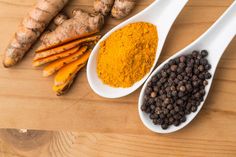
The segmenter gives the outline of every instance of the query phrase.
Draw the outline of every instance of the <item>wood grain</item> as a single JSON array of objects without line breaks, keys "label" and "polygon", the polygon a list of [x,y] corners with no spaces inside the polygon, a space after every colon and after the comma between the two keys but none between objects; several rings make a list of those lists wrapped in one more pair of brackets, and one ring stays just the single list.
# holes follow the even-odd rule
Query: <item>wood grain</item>
[{"label": "wood grain", "polygon": [[[236,39],[234,39],[223,56],[218,68],[211,91],[203,108],[199,115],[189,126],[178,132],[172,134],[164,135],[154,134],[144,127],[139,118],[137,110],[137,101],[140,89],[128,96],[120,99],[106,99],[99,97],[92,92],[87,82],[85,68],[79,75],[73,87],[69,93],[62,97],[57,97],[51,89],[53,82],[53,78],[42,78],[41,69],[35,69],[30,65],[34,54],[30,51],[21,64],[11,69],[4,69],[0,64],[0,128],[25,128],[41,130],[63,130],[65,131],[45,132],[38,138],[43,142],[29,149],[23,141],[23,146],[17,146],[11,143],[18,143],[9,139],[11,135],[5,135],[9,131],[4,129],[0,131],[2,139],[0,142],[0,157],[23,157],[27,156],[58,157],[62,156],[109,157],[174,156],[205,156],[220,157],[224,156],[231,157],[236,157],[236,89]],[[159,63],[163,62],[167,58],[193,41],[211,26],[234,0],[190,0],[174,24],[169,34],[160,58]],[[3,51],[22,18],[33,4],[36,0],[0,0],[0,51]],[[78,7],[91,11],[93,0],[72,0],[70,4],[66,7],[65,11],[70,13],[71,9]],[[135,9],[133,15],[148,6],[154,0],[139,0]],[[116,20],[109,18],[106,22],[106,26],[103,31],[104,33],[122,21]],[[33,137],[37,137],[38,133]]]},{"label": "wood grain", "polygon": [[191,139],[178,137],[154,136],[142,135],[142,139],[139,135],[124,134],[106,133],[84,133],[59,131],[55,132],[30,130],[25,133],[20,133],[19,130],[13,130],[10,129],[6,130],[2,130],[0,134],[4,142],[0,141],[1,154],[5,157],[30,157],[34,156],[41,157],[76,157],[74,156],[92,157],[103,156],[108,157],[112,156],[117,157],[125,156],[130,157],[157,156],[173,156],[177,157],[202,156],[212,156],[216,157],[229,156],[235,156],[236,151],[235,149],[236,145],[232,141],[220,140],[199,139],[195,138]]}]

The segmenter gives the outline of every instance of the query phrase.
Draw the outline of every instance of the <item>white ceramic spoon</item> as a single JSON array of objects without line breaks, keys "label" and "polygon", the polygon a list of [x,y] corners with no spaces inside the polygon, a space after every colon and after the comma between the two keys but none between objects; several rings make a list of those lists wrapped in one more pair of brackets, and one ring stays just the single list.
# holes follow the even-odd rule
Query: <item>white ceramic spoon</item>
[{"label": "white ceramic spoon", "polygon": [[[189,0],[157,0],[144,10],[138,14],[117,26],[110,31],[105,35],[103,37],[98,43],[93,50],[88,61],[87,68],[87,75],[88,81],[90,85],[94,92],[103,97],[110,98],[117,98],[128,95],[134,91],[142,85],[148,77],[154,68],[156,64],[160,54],[166,38],[169,31],[173,23],[180,12],[187,2]],[[148,22],[153,24],[157,26],[159,39],[158,44],[158,48],[156,54],[155,61],[153,66],[149,73],[142,79],[129,88],[114,88],[110,86],[103,84],[101,80],[98,78],[96,70],[97,68],[97,59],[100,42],[104,40],[109,36],[115,31],[123,27],[128,24],[136,22],[140,22],[141,21]]]},{"label": "white ceramic spoon", "polygon": [[[203,101],[198,108],[197,111],[188,115],[187,118],[186,122],[183,123],[176,127],[172,125],[167,130],[163,130],[160,126],[161,125],[154,125],[147,114],[141,111],[141,106],[143,102],[143,98],[145,89],[152,76],[156,74],[159,70],[161,70],[165,63],[166,63],[171,59],[178,57],[182,55],[190,54],[193,50],[201,50],[205,49],[208,50],[209,54],[207,58],[208,58],[209,62],[212,66],[211,70],[209,72],[214,76],[215,71],[217,67],[219,61],[226,48],[234,37],[235,37],[236,31],[236,1],[233,2],[233,3],[227,11],[216,21],[212,27],[191,44],[174,55],[168,59],[159,66],[155,70],[150,76],[147,81],[144,85],[141,91],[141,93],[139,99],[138,109],[140,117],[145,126],[151,130],[158,133],[170,133],[178,130],[184,127],[190,123],[198,113],[201,109],[204,103]],[[209,84],[206,87],[206,94],[204,100],[204,102],[206,98],[209,92],[209,90],[211,86],[213,77],[209,80]]]}]

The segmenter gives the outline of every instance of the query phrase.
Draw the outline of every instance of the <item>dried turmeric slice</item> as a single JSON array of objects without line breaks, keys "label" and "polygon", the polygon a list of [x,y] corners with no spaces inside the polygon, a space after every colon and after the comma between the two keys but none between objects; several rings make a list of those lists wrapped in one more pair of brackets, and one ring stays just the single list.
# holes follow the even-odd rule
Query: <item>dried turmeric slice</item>
[{"label": "dried turmeric slice", "polygon": [[91,52],[89,51],[88,51],[77,60],[67,65],[60,69],[56,75],[54,80],[54,84],[55,86],[59,86],[64,84],[73,77],[74,74],[78,72],[79,69],[80,71],[80,68],[77,68],[81,65],[86,63],[88,59]]},{"label": "dried turmeric slice", "polygon": [[91,42],[96,42],[100,39],[101,35],[96,35],[92,36],[76,40],[66,44],[47,50],[38,52],[36,52],[35,58],[34,56],[34,60],[36,60],[40,58],[44,58],[51,55],[57,54],[70,49],[75,47],[81,44]]},{"label": "dried turmeric slice", "polygon": [[82,47],[79,51],[78,51],[70,56],[57,60],[51,63],[47,66],[44,68],[43,72],[43,76],[46,77],[47,77],[53,74],[60,69],[65,65],[70,63],[78,59],[80,58],[78,57],[82,57],[80,56],[84,54],[83,53],[87,50],[87,46]]},{"label": "dried turmeric slice", "polygon": [[100,38],[102,36],[98,35],[96,35],[91,37],[90,37],[77,40],[72,42],[65,45],[60,46],[52,49],[48,50],[38,53],[36,53],[33,60],[37,60],[43,58],[53,55],[60,53],[61,53],[68,50],[78,46],[80,46],[80,44],[92,42],[97,42]]},{"label": "dried turmeric slice", "polygon": [[[99,30],[97,29],[91,32],[85,32],[82,34],[75,36],[72,38],[61,41],[54,44],[51,44],[47,43],[48,41],[47,37],[45,40],[44,38],[45,42],[44,40],[42,44],[36,51],[36,53],[51,49],[57,47],[67,44],[74,41],[75,40],[81,39],[95,34],[99,32]],[[50,38],[49,36],[48,38]]]},{"label": "dried turmeric slice", "polygon": [[79,47],[76,47],[72,49],[59,54],[54,55],[44,58],[33,61],[33,66],[36,67],[40,66],[47,63],[60,59],[71,55],[78,51],[79,49]]},{"label": "dried turmeric slice", "polygon": [[57,96],[59,96],[65,94],[68,89],[69,89],[75,78],[75,77],[79,70],[85,66],[85,64],[80,64],[82,65],[78,66],[77,73],[74,73],[68,81],[63,84],[59,86],[54,85],[53,88],[53,92],[54,90],[57,94]]}]

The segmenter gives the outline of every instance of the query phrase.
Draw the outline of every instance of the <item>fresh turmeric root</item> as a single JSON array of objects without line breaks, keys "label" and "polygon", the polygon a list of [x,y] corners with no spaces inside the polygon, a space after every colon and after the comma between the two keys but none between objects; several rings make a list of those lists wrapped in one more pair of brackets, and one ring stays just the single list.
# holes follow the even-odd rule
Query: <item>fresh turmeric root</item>
[{"label": "fresh turmeric root", "polygon": [[3,62],[4,67],[10,67],[14,65],[20,61],[23,57],[25,54],[36,41],[45,29],[49,23],[60,11],[66,4],[69,0],[39,0],[37,4],[33,7],[26,17],[24,18],[22,22],[10,43],[9,44],[4,53]]},{"label": "fresh turmeric root", "polygon": [[88,59],[91,52],[92,51],[88,51],[77,60],[65,66],[59,70],[55,77],[54,81],[54,85],[56,86],[60,86],[64,84],[70,80],[71,80],[75,73],[76,74],[80,69],[80,65],[82,65],[86,63]]},{"label": "fresh turmeric root", "polygon": [[125,17],[130,14],[130,13],[133,9],[136,3],[136,0],[115,0],[111,13],[112,17],[116,18],[117,19],[121,19]]},{"label": "fresh turmeric root", "polygon": [[51,48],[56,47],[65,43],[67,43],[79,38],[89,36],[89,35],[99,31],[101,27],[102,27],[104,23],[104,19],[103,15],[99,14],[90,14],[81,10],[74,10],[73,12],[74,16],[73,18],[66,20],[53,31],[46,36],[47,37],[43,39],[42,44],[37,51],[37,52],[45,50]]},{"label": "fresh turmeric root", "polygon": [[53,55],[58,54],[65,51],[69,50],[75,47],[77,47],[84,43],[93,42],[97,42],[100,38],[102,36],[98,35],[94,35],[96,36],[93,36],[85,38],[79,39],[67,44],[51,49],[36,53],[34,59],[33,59],[34,61],[39,59],[47,57]]},{"label": "fresh turmeric root", "polygon": [[54,90],[57,94],[57,96],[60,96],[64,94],[65,92],[66,94],[66,92],[70,87],[74,80],[76,75],[79,71],[81,69],[86,65],[84,64],[82,64],[77,67],[77,72],[71,75],[70,79],[65,82],[64,84],[57,86],[54,85],[53,88],[53,92]]},{"label": "fresh turmeric root", "polygon": [[55,17],[53,21],[56,26],[58,26],[62,24],[64,22],[70,18],[66,15],[62,13],[59,14]]},{"label": "fresh turmeric root", "polygon": [[55,61],[44,68],[43,72],[43,76],[46,77],[47,77],[53,74],[63,67],[64,66],[78,59],[80,58],[78,57],[82,57],[80,56],[84,54],[83,53],[87,50],[87,46],[82,47],[79,51],[78,51],[72,55],[61,59]]},{"label": "fresh turmeric root", "polygon": [[94,10],[97,12],[99,12],[105,16],[109,14],[111,10],[114,3],[114,0],[94,0]]},{"label": "fresh turmeric root", "polygon": [[40,66],[47,63],[60,59],[71,55],[75,53],[79,50],[79,47],[76,47],[70,50],[67,50],[67,51],[57,54],[44,58],[33,61],[33,66],[36,67]]}]

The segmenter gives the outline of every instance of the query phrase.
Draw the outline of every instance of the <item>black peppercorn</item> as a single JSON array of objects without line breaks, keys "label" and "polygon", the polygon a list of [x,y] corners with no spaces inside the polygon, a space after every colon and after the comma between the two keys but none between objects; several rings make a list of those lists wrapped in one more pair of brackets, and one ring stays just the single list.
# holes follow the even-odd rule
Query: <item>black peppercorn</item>
[{"label": "black peppercorn", "polygon": [[192,69],[189,65],[185,70],[187,74],[192,72]]},{"label": "black peppercorn", "polygon": [[173,105],[171,104],[170,103],[167,107],[167,109],[171,110],[172,108],[173,110]]},{"label": "black peppercorn", "polygon": [[211,65],[210,64],[206,64],[205,66],[205,70],[210,70],[211,69]]},{"label": "black peppercorn", "polygon": [[186,57],[185,56],[181,56],[179,60],[180,60],[181,63],[184,63],[186,61]]},{"label": "black peppercorn", "polygon": [[170,66],[171,65],[175,64],[175,60],[171,59],[169,62]]},{"label": "black peppercorn", "polygon": [[158,95],[157,94],[156,92],[151,92],[151,97],[154,98]]},{"label": "black peppercorn", "polygon": [[141,108],[142,111],[145,111],[146,110],[146,106],[144,105],[142,105]]},{"label": "black peppercorn", "polygon": [[208,71],[205,75],[205,79],[210,79],[211,77],[211,75]]},{"label": "black peppercorn", "polygon": [[166,130],[168,128],[168,124],[163,124],[161,125],[162,129]]},{"label": "black peppercorn", "polygon": [[199,71],[202,72],[205,70],[203,65],[199,65],[198,68]]},{"label": "black peppercorn", "polygon": [[171,71],[175,72],[176,70],[177,72],[177,65],[171,65]]},{"label": "black peppercorn", "polygon": [[206,80],[204,80],[203,83],[204,86],[207,86],[208,85],[208,81]]},{"label": "black peppercorn", "polygon": [[186,121],[186,117],[184,115],[180,120],[181,122],[185,122]]},{"label": "black peppercorn", "polygon": [[203,58],[200,59],[200,64],[205,65],[209,64],[208,63],[207,59]]},{"label": "black peppercorn", "polygon": [[175,125],[173,126],[179,126],[180,122],[177,120],[176,121],[175,120],[173,124]]},{"label": "black peppercorn", "polygon": [[208,51],[206,50],[202,50],[201,53],[202,57],[206,57],[208,55]]},{"label": "black peppercorn", "polygon": [[199,54],[199,52],[195,50],[192,52],[192,56],[196,58]]},{"label": "black peppercorn", "polygon": [[169,66],[169,65],[170,64],[166,63],[163,68],[163,69],[168,70]]},{"label": "black peppercorn", "polygon": [[149,95],[152,91],[152,88],[148,87],[147,87],[145,91],[145,94]]},{"label": "black peppercorn", "polygon": [[171,125],[179,126],[182,123],[186,121],[186,115],[187,115],[193,112],[196,112],[198,107],[204,99],[205,92],[205,88],[208,84],[207,78],[208,80],[213,76],[207,71],[211,69],[211,66],[206,58],[208,54],[207,50],[203,50],[199,53],[198,51],[194,51],[189,55],[184,55],[171,60],[163,66],[163,67],[157,74],[152,77],[145,90],[144,101],[141,106],[141,110],[149,115],[149,117],[155,125],[161,125],[162,129],[167,129]]},{"label": "black peppercorn", "polygon": [[196,106],[192,106],[191,109],[192,112],[196,112],[197,108]]}]

